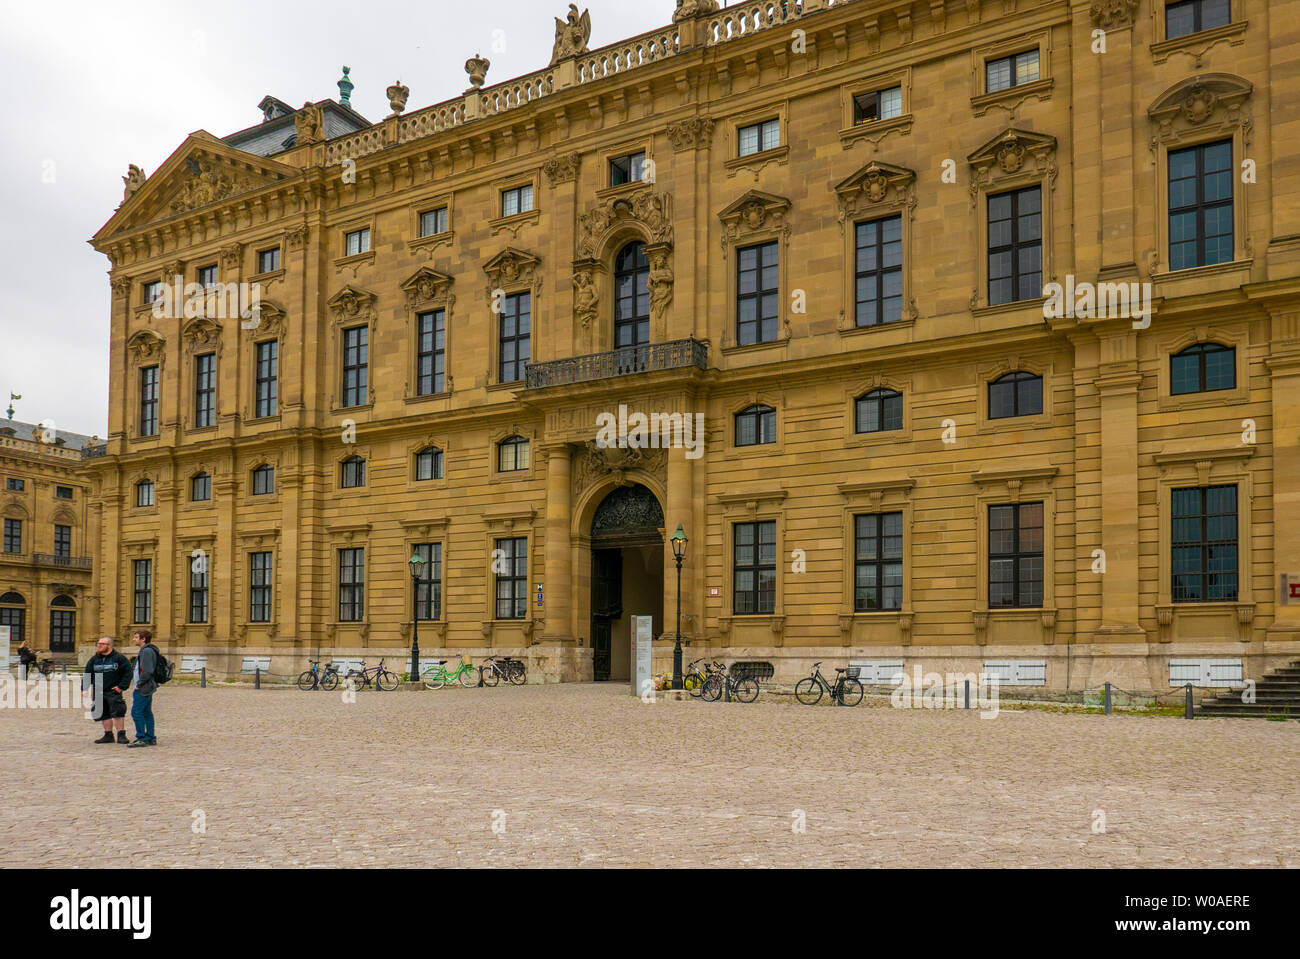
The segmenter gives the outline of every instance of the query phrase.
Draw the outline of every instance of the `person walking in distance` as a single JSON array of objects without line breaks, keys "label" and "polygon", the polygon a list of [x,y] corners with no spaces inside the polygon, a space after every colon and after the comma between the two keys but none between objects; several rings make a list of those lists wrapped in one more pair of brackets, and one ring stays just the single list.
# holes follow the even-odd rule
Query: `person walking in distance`
[{"label": "person walking in distance", "polygon": [[157,688],[155,673],[158,663],[158,650],[152,643],[152,633],[148,630],[139,630],[133,634],[132,641],[139,648],[134,671],[135,689],[132,702],[132,720],[135,727],[136,740],[129,747],[143,747],[157,745],[151,699]]},{"label": "person walking in distance", "polygon": [[114,638],[104,637],[97,641],[96,654],[87,662],[84,672],[94,691],[95,710],[93,718],[102,723],[104,735],[94,742],[98,744],[110,744],[115,742],[114,729],[116,730],[116,743],[127,744],[128,740],[125,730],[126,705],[123,692],[131,683],[131,665],[125,656],[114,648]]}]

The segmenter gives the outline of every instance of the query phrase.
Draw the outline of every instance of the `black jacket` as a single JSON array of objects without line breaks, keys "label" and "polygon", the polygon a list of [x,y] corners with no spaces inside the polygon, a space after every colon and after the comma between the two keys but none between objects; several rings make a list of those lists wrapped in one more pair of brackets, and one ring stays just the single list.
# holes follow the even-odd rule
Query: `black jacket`
[{"label": "black jacket", "polygon": [[115,650],[106,656],[96,653],[87,663],[84,672],[91,680],[98,675],[103,677],[103,688],[107,691],[116,687],[124,692],[129,688],[132,678],[131,662],[121,653]]},{"label": "black jacket", "polygon": [[139,680],[136,686],[136,694],[146,696],[151,695],[158,689],[154,676],[158,661],[158,649],[149,642],[141,647],[135,663],[139,670]]}]

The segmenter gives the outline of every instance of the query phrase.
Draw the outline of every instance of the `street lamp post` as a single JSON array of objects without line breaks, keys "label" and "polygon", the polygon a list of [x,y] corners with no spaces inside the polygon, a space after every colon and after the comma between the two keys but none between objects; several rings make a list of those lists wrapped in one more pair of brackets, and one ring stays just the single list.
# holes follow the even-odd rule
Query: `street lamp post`
[{"label": "street lamp post", "polygon": [[411,652],[411,683],[418,683],[420,679],[418,635],[419,609],[419,590],[426,561],[417,550],[409,562],[413,584],[413,617],[412,630],[413,638]]},{"label": "street lamp post", "polygon": [[672,548],[676,566],[677,582],[677,624],[674,657],[673,690],[683,690],[683,652],[681,638],[681,578],[682,566],[688,542],[683,526],[680,523],[678,529],[671,539]]}]

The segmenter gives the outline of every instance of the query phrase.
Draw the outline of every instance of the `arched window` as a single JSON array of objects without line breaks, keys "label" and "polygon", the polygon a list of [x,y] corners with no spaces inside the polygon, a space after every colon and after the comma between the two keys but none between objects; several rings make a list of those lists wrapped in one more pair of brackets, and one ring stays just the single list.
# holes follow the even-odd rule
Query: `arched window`
[{"label": "arched window", "polygon": [[528,440],[519,436],[513,436],[502,441],[498,446],[498,471],[503,473],[508,472],[525,471],[529,469],[530,461]]},{"label": "arched window", "polygon": [[341,465],[341,487],[345,489],[359,488],[366,486],[366,463],[364,459],[358,456],[353,456],[344,460]]},{"label": "arched window", "polygon": [[154,493],[154,483],[150,480],[143,480],[136,485],[136,504],[137,508],[151,507],[155,504]]},{"label": "arched window", "polygon": [[211,476],[206,473],[199,473],[192,477],[191,484],[191,500],[194,502],[205,502],[211,500]]},{"label": "arched window", "polygon": [[738,447],[771,444],[776,442],[776,412],[773,408],[763,405],[754,405],[735,415],[735,445]]},{"label": "arched window", "polygon": [[50,612],[50,651],[54,653],[70,653],[75,651],[76,635],[76,602],[63,594],[52,600]]},{"label": "arched window", "polygon": [[1003,376],[989,384],[988,409],[988,419],[1010,418],[1041,414],[1043,410],[1043,385],[1041,376],[1026,372],[1018,371]]},{"label": "arched window", "polygon": [[26,601],[22,595],[15,592],[8,592],[0,596],[0,626],[10,626],[10,642],[15,645],[21,644],[25,638]]},{"label": "arched window", "polygon": [[442,450],[435,447],[429,447],[419,452],[416,456],[416,481],[425,481],[438,480],[443,478],[444,467]]},{"label": "arched window", "polygon": [[644,346],[650,344],[650,300],[649,287],[650,265],[645,252],[645,243],[633,242],[624,247],[617,257],[615,263],[615,348]]},{"label": "arched window", "polygon": [[1182,395],[1236,389],[1235,349],[1215,343],[1203,343],[1189,347],[1171,357],[1171,369],[1170,390],[1172,395]]},{"label": "arched window", "polygon": [[855,407],[855,430],[858,434],[901,430],[903,426],[903,394],[893,390],[884,388],[872,391],[856,400]]},{"label": "arched window", "polygon": [[252,470],[252,496],[268,495],[274,492],[274,468],[266,463]]}]

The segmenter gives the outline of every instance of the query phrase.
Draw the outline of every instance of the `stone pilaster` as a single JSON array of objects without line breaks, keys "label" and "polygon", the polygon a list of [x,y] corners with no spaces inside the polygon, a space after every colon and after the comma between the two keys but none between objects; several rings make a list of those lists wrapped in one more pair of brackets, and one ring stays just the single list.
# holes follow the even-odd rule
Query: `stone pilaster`
[{"label": "stone pilaster", "polygon": [[573,583],[572,573],[571,512],[570,489],[572,463],[568,445],[561,443],[547,448],[547,460],[545,566],[542,581],[545,589],[545,615],[546,627],[543,638],[546,644],[573,644],[573,632],[571,599]]}]

